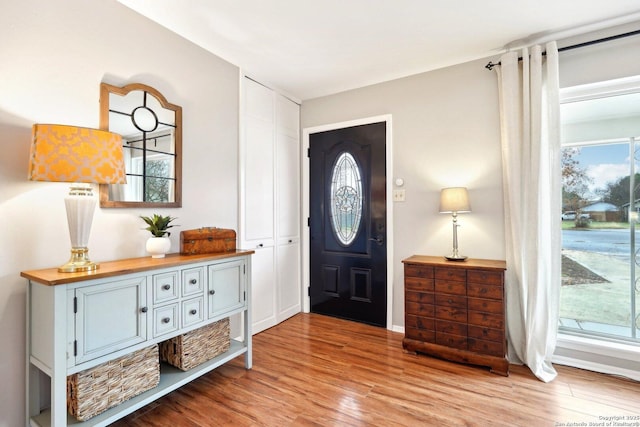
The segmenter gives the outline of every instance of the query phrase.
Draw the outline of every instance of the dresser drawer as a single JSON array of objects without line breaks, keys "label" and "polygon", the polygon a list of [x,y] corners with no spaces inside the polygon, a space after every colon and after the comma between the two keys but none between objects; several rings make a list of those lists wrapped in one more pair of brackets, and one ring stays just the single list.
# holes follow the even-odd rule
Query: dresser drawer
[{"label": "dresser drawer", "polygon": [[160,336],[174,331],[178,330],[179,324],[178,307],[178,303],[170,304],[171,305],[153,309],[153,333],[154,337]]},{"label": "dresser drawer", "polygon": [[424,278],[428,278],[432,279],[434,276],[434,268],[429,266],[425,266],[412,264],[405,264],[405,278],[412,277]]},{"label": "dresser drawer", "polygon": [[450,281],[451,280],[435,279],[435,292],[438,293],[454,294],[461,295],[466,295],[466,285],[464,282]]},{"label": "dresser drawer", "polygon": [[444,345],[445,346],[465,350],[468,348],[467,343],[467,337],[465,336],[456,335],[444,333],[436,332],[436,344]]},{"label": "dresser drawer", "polygon": [[407,290],[405,293],[405,301],[417,302],[425,304],[434,304],[435,299],[434,298],[434,294],[431,292],[420,292]]},{"label": "dresser drawer", "polygon": [[435,331],[431,330],[427,330],[405,327],[405,337],[408,338],[425,342],[434,343],[436,342],[435,337]]},{"label": "dresser drawer", "polygon": [[466,308],[455,308],[443,306],[436,306],[435,312],[435,316],[437,319],[457,321],[458,322],[467,322],[467,312]]},{"label": "dresser drawer", "polygon": [[469,310],[472,310],[486,312],[500,314],[502,314],[504,310],[503,302],[500,300],[485,299],[475,298],[468,298],[468,306]]},{"label": "dresser drawer", "polygon": [[501,342],[505,341],[505,336],[503,331],[499,329],[494,329],[480,326],[472,325],[468,325],[468,337],[473,338],[497,342]]},{"label": "dresser drawer", "polygon": [[418,329],[435,330],[435,320],[432,318],[427,318],[415,315],[407,314],[405,317],[405,327],[409,327]]},{"label": "dresser drawer", "polygon": [[467,295],[470,297],[488,298],[490,299],[503,300],[503,287],[499,285],[491,285],[472,283],[467,283]]},{"label": "dresser drawer", "polygon": [[465,282],[467,279],[466,270],[462,269],[446,268],[435,268],[435,279],[441,279],[457,281]]},{"label": "dresser drawer", "polygon": [[153,303],[157,304],[170,301],[178,298],[179,294],[178,281],[178,272],[171,272],[169,273],[153,275]]},{"label": "dresser drawer", "polygon": [[434,279],[429,279],[414,277],[406,277],[405,280],[405,287],[408,289],[413,289],[419,291],[434,291]]},{"label": "dresser drawer", "polygon": [[490,284],[497,285],[503,285],[503,272],[501,271],[470,270],[468,270],[467,275],[467,281],[470,283]]},{"label": "dresser drawer", "polygon": [[463,336],[467,336],[467,324],[463,323],[453,322],[441,320],[436,320],[436,332],[440,333],[444,333]]},{"label": "dresser drawer", "polygon": [[435,294],[435,301],[437,306],[442,306],[447,307],[465,309],[466,311],[467,305],[467,299],[465,296],[446,294]]},{"label": "dresser drawer", "polygon": [[468,349],[471,351],[483,354],[502,357],[505,353],[504,343],[500,342],[496,342],[480,340],[469,338],[468,341]]},{"label": "dresser drawer", "polygon": [[434,317],[435,309],[433,304],[424,304],[416,302],[405,301],[405,311],[406,313],[418,315],[428,317]]},{"label": "dresser drawer", "polygon": [[470,310],[468,313],[468,323],[471,325],[483,326],[491,328],[500,329],[504,329],[504,316],[500,314],[486,313],[479,312]]}]

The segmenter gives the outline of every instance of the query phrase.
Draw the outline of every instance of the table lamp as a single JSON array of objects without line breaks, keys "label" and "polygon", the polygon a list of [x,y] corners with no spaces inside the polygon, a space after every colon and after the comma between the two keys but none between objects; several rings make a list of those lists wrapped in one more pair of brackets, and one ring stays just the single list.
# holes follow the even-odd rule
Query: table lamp
[{"label": "table lamp", "polygon": [[71,244],[71,257],[68,263],[58,268],[58,272],[71,272],[92,271],[100,266],[89,260],[88,243],[96,201],[91,184],[126,184],[125,169],[121,136],[107,131],[73,126],[52,124],[34,124],[32,130],[32,140],[28,176],[31,181],[71,182],[70,192],[65,201]]},{"label": "table lamp", "polygon": [[457,214],[471,211],[466,187],[450,187],[441,190],[440,199],[440,213],[451,213],[453,222],[453,249],[451,255],[445,255],[445,259],[452,261],[463,261],[467,259],[467,256],[460,255],[458,250],[457,227],[460,227],[457,223]]}]

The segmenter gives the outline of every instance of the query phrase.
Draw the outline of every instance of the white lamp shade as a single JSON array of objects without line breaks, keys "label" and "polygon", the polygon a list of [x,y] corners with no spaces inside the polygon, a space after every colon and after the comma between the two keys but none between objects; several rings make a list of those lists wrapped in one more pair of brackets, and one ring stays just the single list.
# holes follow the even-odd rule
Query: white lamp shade
[{"label": "white lamp shade", "polygon": [[467,188],[463,187],[451,187],[449,188],[445,188],[441,190],[440,199],[440,213],[465,212],[470,212],[471,210],[468,195]]}]

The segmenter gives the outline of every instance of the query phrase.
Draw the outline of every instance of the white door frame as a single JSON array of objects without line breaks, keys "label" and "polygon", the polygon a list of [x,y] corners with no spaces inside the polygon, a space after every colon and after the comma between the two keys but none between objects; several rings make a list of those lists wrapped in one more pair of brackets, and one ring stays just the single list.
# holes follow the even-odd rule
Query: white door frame
[{"label": "white door frame", "polygon": [[310,285],[310,262],[309,245],[310,239],[307,221],[309,217],[309,159],[307,155],[309,147],[309,138],[311,134],[315,133],[368,124],[382,122],[386,122],[386,232],[387,254],[387,322],[387,329],[392,330],[393,310],[393,279],[394,275],[393,266],[393,214],[392,187],[393,168],[392,153],[392,114],[387,114],[348,121],[311,127],[303,129],[303,144],[301,152],[302,178],[302,228],[301,233],[302,239],[301,243],[302,255],[302,299],[303,311],[306,313],[310,312],[310,299],[308,290]]}]

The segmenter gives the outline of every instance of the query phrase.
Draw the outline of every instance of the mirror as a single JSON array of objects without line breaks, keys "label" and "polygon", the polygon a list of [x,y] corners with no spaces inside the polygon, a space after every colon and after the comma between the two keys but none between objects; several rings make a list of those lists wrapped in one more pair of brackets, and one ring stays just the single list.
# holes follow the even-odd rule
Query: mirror
[{"label": "mirror", "polygon": [[152,87],[137,83],[118,87],[101,82],[100,99],[100,128],[122,135],[127,184],[100,184],[100,206],[117,208],[134,207],[181,207],[182,107],[167,102],[163,95]]}]

